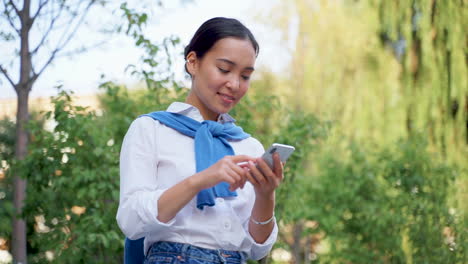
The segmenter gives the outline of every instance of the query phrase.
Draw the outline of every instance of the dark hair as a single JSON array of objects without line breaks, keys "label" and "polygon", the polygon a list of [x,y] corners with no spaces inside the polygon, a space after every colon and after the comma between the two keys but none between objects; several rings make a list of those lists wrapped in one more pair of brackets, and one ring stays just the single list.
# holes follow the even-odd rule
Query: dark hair
[{"label": "dark hair", "polygon": [[[211,48],[217,41],[224,38],[231,37],[250,40],[257,56],[259,52],[259,46],[250,30],[239,21],[233,18],[215,17],[204,22],[196,32],[189,43],[185,48],[184,53],[184,59],[193,50],[196,54],[197,58],[202,58]],[[188,73],[187,69],[185,66],[187,73]]]}]

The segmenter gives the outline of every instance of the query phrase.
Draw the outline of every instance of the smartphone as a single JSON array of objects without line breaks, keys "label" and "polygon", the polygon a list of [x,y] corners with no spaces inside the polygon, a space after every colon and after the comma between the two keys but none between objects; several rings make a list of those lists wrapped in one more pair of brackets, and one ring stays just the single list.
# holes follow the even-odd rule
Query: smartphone
[{"label": "smartphone", "polygon": [[271,168],[273,168],[273,164],[274,164],[272,155],[276,152],[278,152],[280,157],[281,162],[285,162],[294,151],[295,147],[288,145],[276,143],[273,143],[266,151],[262,156],[262,157],[270,167]]}]

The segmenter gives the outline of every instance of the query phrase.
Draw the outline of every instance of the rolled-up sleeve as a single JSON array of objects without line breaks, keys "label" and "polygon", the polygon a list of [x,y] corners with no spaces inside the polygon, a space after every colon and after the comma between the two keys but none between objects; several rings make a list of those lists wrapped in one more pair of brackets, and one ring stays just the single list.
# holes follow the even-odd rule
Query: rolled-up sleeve
[{"label": "rolled-up sleeve", "polygon": [[[262,243],[257,243],[251,235],[249,229],[249,225],[250,217],[243,223],[243,227],[247,236],[247,238],[251,244],[251,249],[249,255],[251,259],[258,260],[267,256],[270,251],[275,243],[277,239],[278,235],[278,226],[275,217],[274,220],[274,227],[266,241]],[[253,145],[254,149],[252,156],[257,157],[261,157],[265,151],[263,145],[257,140],[253,138]],[[251,192],[250,190],[248,200],[250,202],[249,206],[245,207],[249,209],[249,215],[250,215],[255,199],[255,194],[252,186]]]},{"label": "rolled-up sleeve", "polygon": [[157,219],[158,213],[158,201],[160,197],[166,189],[158,188],[157,171],[158,161],[156,135],[156,125],[154,120],[146,117],[142,117],[135,120],[131,125],[123,141],[120,156],[120,200],[116,218],[119,226],[123,233],[130,239],[137,239],[143,237],[150,232],[154,232],[173,224],[174,219],[166,223],[161,222]]},{"label": "rolled-up sleeve", "polygon": [[246,221],[246,223],[244,223],[244,228],[247,230],[248,238],[252,244],[250,255],[251,259],[258,260],[266,256],[272,248],[277,239],[278,233],[278,227],[276,221],[276,217],[274,220],[274,227],[272,231],[267,239],[264,243],[257,243],[250,234],[249,230],[248,232],[249,221]]}]

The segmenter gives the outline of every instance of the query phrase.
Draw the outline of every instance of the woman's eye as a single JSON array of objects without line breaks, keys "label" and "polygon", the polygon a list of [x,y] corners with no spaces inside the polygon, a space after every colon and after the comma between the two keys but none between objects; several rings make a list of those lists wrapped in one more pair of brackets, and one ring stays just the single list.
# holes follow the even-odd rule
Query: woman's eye
[{"label": "woman's eye", "polygon": [[218,67],[219,71],[221,71],[223,73],[228,73],[229,71]]},{"label": "woman's eye", "polygon": [[250,78],[250,76],[242,75],[242,78],[245,80],[249,80]]}]

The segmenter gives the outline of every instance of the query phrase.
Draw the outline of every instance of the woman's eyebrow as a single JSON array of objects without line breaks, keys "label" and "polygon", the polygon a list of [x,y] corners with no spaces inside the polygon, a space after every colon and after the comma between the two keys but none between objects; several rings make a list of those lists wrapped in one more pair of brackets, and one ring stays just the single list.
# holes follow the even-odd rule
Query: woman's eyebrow
[{"label": "woman's eyebrow", "polygon": [[[232,61],[224,58],[220,58],[215,60],[220,61],[221,61],[229,64],[234,66],[237,64]],[[254,71],[254,67],[249,66],[244,68],[245,70],[249,70]]]}]

